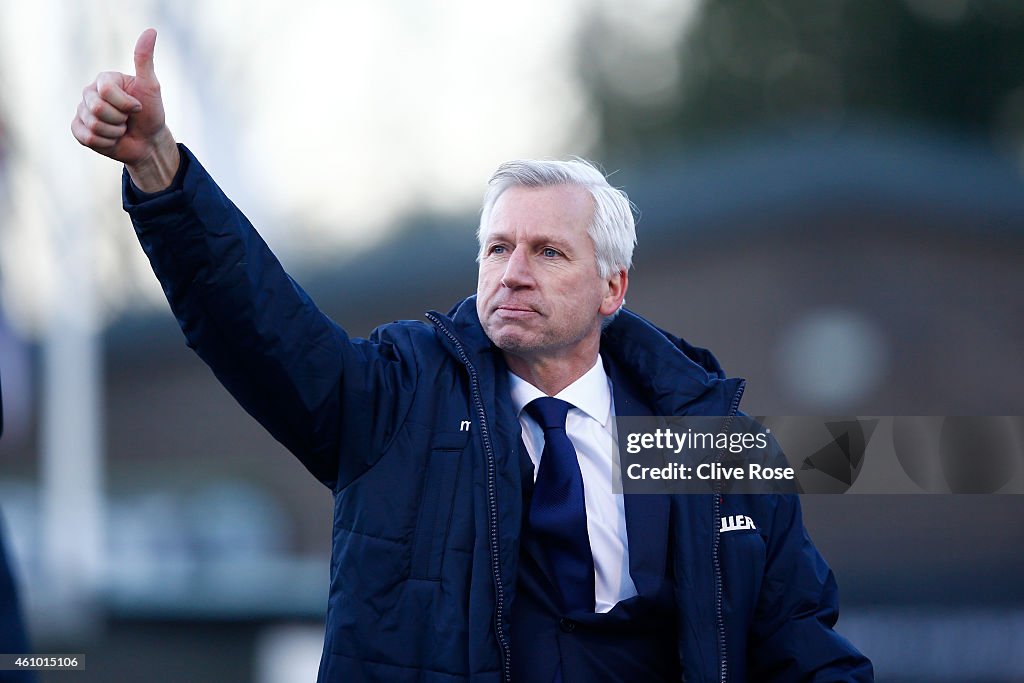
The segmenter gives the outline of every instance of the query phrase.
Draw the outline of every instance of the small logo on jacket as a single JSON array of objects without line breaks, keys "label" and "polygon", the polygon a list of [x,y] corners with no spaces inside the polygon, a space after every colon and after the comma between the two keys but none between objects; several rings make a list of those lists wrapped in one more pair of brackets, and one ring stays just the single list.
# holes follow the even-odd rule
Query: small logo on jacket
[{"label": "small logo on jacket", "polygon": [[720,533],[731,531],[756,529],[754,522],[749,516],[743,515],[730,515],[722,518],[721,523]]},{"label": "small logo on jacket", "polygon": [[470,431],[471,423],[469,420],[462,420],[460,424],[460,432],[466,432]]}]

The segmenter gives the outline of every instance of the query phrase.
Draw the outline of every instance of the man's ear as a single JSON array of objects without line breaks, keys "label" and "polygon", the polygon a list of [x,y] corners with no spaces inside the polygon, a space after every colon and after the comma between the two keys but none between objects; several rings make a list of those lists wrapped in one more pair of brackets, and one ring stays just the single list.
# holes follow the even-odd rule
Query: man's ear
[{"label": "man's ear", "polygon": [[608,289],[600,307],[600,313],[605,316],[609,316],[616,312],[621,306],[626,294],[628,287],[628,272],[624,269],[619,269],[617,272],[612,274],[607,281]]}]

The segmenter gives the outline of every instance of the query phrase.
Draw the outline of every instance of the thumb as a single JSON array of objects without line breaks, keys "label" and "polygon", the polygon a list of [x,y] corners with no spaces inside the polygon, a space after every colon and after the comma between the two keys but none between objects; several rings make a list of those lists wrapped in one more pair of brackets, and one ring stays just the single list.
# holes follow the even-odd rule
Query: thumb
[{"label": "thumb", "polygon": [[140,36],[136,44],[134,52],[134,58],[136,78],[156,81],[156,76],[153,61],[154,50],[157,34],[156,29],[148,28]]}]

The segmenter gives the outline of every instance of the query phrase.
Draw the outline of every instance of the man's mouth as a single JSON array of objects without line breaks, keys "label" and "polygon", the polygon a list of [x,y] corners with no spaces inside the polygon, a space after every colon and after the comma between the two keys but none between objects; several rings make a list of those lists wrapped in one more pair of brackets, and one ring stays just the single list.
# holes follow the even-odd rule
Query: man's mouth
[{"label": "man's mouth", "polygon": [[502,317],[515,319],[518,318],[523,318],[539,314],[536,310],[527,306],[512,304],[501,304],[495,307],[495,313]]}]

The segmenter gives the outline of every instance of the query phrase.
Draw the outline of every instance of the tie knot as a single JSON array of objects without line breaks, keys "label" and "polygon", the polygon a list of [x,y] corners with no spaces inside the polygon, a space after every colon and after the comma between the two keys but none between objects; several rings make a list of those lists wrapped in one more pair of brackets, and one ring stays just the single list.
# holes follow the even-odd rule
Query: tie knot
[{"label": "tie knot", "polygon": [[567,412],[574,406],[563,400],[551,397],[541,397],[530,402],[525,409],[542,428],[546,432],[551,429],[565,429]]}]

